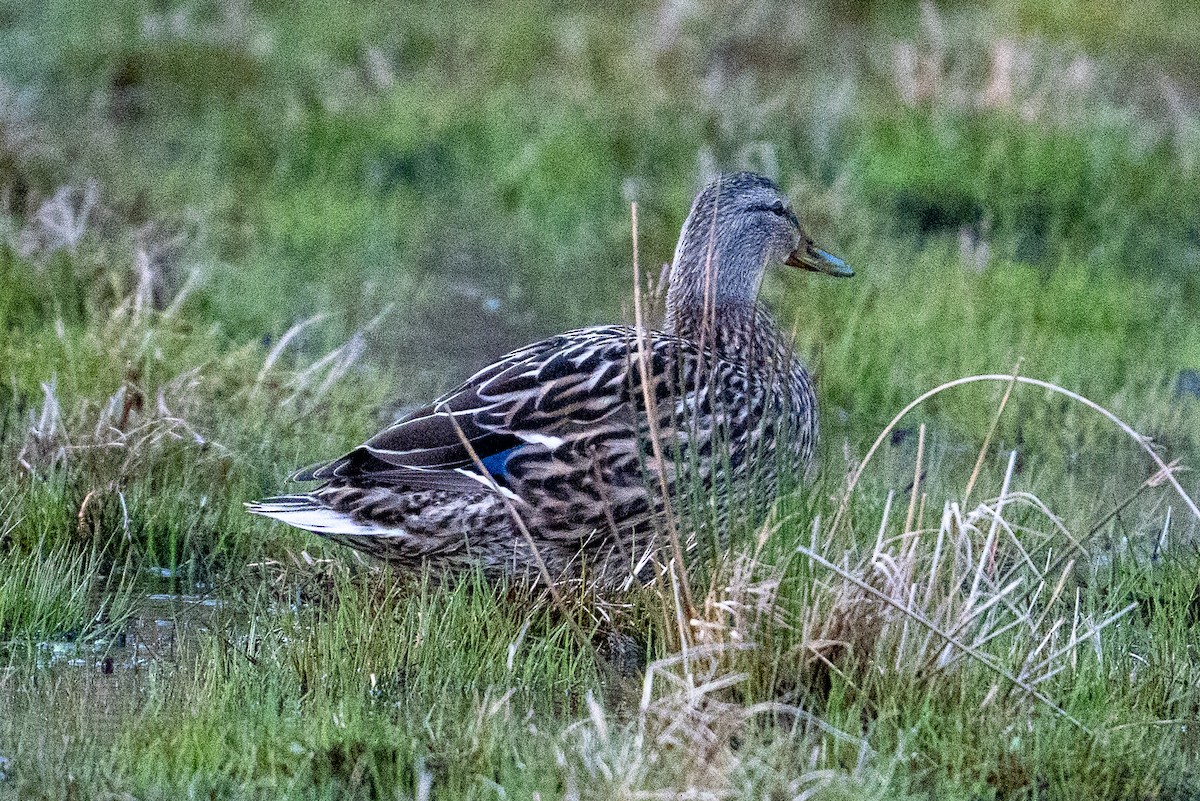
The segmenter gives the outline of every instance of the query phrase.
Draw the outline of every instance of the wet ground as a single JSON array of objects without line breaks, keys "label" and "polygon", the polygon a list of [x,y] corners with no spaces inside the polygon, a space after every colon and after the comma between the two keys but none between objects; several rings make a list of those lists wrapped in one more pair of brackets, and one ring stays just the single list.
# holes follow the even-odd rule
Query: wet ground
[{"label": "wet ground", "polygon": [[196,635],[222,606],[220,599],[204,595],[151,593],[144,596],[137,610],[122,631],[113,638],[99,639],[86,643],[64,640],[42,641],[35,646],[38,666],[44,668],[72,667],[94,669],[103,674],[112,674],[118,671],[135,671],[154,664],[173,663],[178,657],[180,645]]},{"label": "wet ground", "polygon": [[9,652],[8,666],[0,668],[0,730],[5,730],[8,748],[0,750],[0,801],[19,796],[10,779],[17,754],[8,752],[18,741],[41,751],[68,752],[71,744],[46,741],[46,731],[11,731],[2,721],[37,720],[48,714],[76,719],[78,726],[58,719],[47,730],[103,731],[105,720],[138,710],[144,703],[146,683],[171,677],[203,630],[215,624],[214,619],[225,603],[215,597],[197,594],[145,593],[133,615],[115,636],[87,641],[49,640],[36,643],[29,652],[21,648]]}]

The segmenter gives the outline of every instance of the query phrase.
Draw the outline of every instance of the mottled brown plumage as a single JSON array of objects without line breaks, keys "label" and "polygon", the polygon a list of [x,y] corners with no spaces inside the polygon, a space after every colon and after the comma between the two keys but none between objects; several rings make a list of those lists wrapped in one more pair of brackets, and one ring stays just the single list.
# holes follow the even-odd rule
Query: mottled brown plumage
[{"label": "mottled brown plumage", "polygon": [[[605,586],[620,585],[631,576],[646,576],[662,552],[664,515],[669,506],[691,534],[711,527],[720,536],[737,520],[761,515],[772,501],[781,472],[802,470],[811,458],[817,428],[815,399],[808,374],[779,336],[757,296],[765,266],[778,262],[839,275],[851,275],[845,264],[814,247],[778,188],[760,175],[741,173],[721,177],[699,195],[684,225],[671,270],[665,331],[643,331],[627,326],[594,327],[565,333],[512,352],[427,406],[403,418],[341,458],[295,475],[296,479],[323,482],[310,493],[272,498],[250,505],[250,510],[311,531],[392,562],[449,571],[479,567],[489,576],[535,577],[538,571],[529,538],[555,581],[585,575]],[[653,416],[647,414],[642,375],[649,379]],[[651,442],[652,429],[659,432],[661,462]],[[513,517],[518,516],[531,537],[522,535]]]}]

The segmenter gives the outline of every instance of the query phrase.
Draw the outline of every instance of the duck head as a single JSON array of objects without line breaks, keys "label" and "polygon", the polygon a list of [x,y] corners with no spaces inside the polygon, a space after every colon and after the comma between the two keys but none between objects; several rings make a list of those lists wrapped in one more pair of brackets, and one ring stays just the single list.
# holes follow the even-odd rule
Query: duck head
[{"label": "duck head", "polygon": [[724,310],[744,309],[755,303],[765,270],[770,264],[780,264],[841,277],[853,276],[853,270],[842,260],[817,247],[806,233],[788,199],[772,181],[756,173],[742,172],[721,175],[701,191],[684,223],[671,268],[668,295],[668,331],[678,314],[708,310],[706,317],[720,317]]}]

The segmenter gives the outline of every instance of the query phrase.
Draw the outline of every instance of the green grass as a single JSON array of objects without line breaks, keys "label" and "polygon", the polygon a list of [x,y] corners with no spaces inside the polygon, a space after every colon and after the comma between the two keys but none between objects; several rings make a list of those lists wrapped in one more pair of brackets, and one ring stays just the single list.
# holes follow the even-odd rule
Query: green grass
[{"label": "green grass", "polygon": [[[955,388],[932,397],[890,431],[840,518],[846,478],[893,416],[921,392],[966,374],[1012,372],[1048,379],[1099,402],[1186,465],[1200,457],[1200,403],[1185,390],[1200,365],[1200,146],[1191,5],[1160,2],[1132,13],[1110,4],[758,4],[751,8],[625,4],[602,11],[537,2],[393,8],[306,3],[151,5],[0,4],[0,459],[0,758],[0,797],[275,798],[711,797],[718,798],[1192,798],[1199,792],[1196,522],[1135,444],[1097,414],[1061,396],[1018,386],[998,417],[1004,384]],[[691,571],[697,605],[685,660],[673,599],[648,586],[620,598],[567,597],[564,609],[519,589],[374,571],[313,537],[244,514],[242,502],[280,491],[293,468],[336,454],[507,349],[572,326],[631,317],[630,201],[638,201],[641,265],[655,279],[708,165],[767,170],[792,194],[813,237],[857,268],[852,282],[772,274],[764,290],[816,374],[824,421],[816,475],[803,491],[781,498],[768,537],[754,530]],[[125,668],[120,634],[158,626],[148,592],[216,596],[203,616],[181,601],[161,628],[176,634]]]},{"label": "green grass", "polygon": [[9,555],[0,569],[0,642],[6,653],[27,655],[39,643],[58,641],[76,643],[82,646],[114,636],[121,630],[132,613],[135,601],[131,587],[106,580],[95,556],[65,550],[43,551]]}]

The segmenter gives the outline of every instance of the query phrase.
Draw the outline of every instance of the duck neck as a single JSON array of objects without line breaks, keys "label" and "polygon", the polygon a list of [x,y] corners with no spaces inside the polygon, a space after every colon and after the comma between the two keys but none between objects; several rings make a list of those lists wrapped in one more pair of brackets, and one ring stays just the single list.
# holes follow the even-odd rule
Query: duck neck
[{"label": "duck neck", "polygon": [[686,233],[671,268],[664,326],[666,332],[695,342],[724,356],[742,360],[752,356],[744,349],[753,343],[774,342],[774,328],[769,314],[756,300],[763,270],[761,254],[742,252],[734,264],[724,264],[718,247],[689,247]]},{"label": "duck neck", "polygon": [[685,295],[672,289],[668,294],[665,328],[666,332],[711,347],[718,347],[730,339],[734,332],[746,329],[753,325],[758,314],[757,304],[753,302],[733,306],[715,303],[701,296]]},{"label": "duck neck", "polygon": [[669,307],[665,327],[667,333],[692,341],[707,351],[713,352],[729,360],[742,362],[791,360],[790,350],[779,339],[774,321],[770,313],[762,304],[752,302],[742,306],[719,308],[715,313],[710,306],[708,315],[704,314],[703,306],[684,305]]}]

